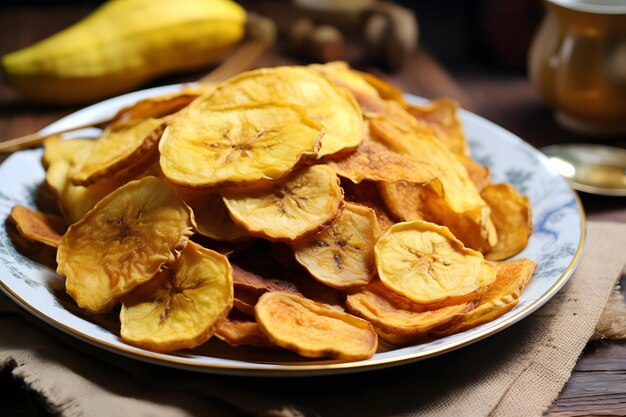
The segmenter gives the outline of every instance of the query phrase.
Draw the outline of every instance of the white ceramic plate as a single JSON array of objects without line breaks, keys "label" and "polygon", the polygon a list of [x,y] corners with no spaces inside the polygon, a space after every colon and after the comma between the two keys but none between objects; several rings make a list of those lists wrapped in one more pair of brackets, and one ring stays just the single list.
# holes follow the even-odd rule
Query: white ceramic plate
[{"label": "white ceramic plate", "polygon": [[[533,210],[534,230],[527,247],[519,256],[538,261],[538,268],[516,307],[500,318],[471,330],[427,343],[377,354],[369,360],[346,363],[308,360],[268,352],[260,353],[245,348],[231,349],[218,342],[210,342],[195,350],[168,354],[160,354],[127,345],[118,338],[116,319],[98,319],[98,323],[82,314],[64,292],[64,281],[55,272],[24,257],[15,250],[5,230],[0,231],[0,287],[21,306],[47,323],[100,348],[152,363],[204,372],[261,376],[296,376],[347,373],[393,366],[438,355],[472,343],[495,333],[526,317],[546,302],[562,287],[573,272],[581,255],[585,236],[584,216],[579,200],[563,179],[550,169],[546,157],[513,134],[474,114],[462,110],[461,116],[473,156],[477,161],[490,167],[494,182],[508,181],[530,198]],[[40,161],[41,149],[17,152],[0,165],[0,218],[6,218],[12,206],[19,204],[34,207],[34,194],[45,176]],[[111,99],[76,112],[49,126],[44,131],[54,131],[113,114],[121,107],[148,96],[175,91],[181,86],[168,86],[133,93]],[[416,97],[408,97],[413,101],[422,101]]]}]

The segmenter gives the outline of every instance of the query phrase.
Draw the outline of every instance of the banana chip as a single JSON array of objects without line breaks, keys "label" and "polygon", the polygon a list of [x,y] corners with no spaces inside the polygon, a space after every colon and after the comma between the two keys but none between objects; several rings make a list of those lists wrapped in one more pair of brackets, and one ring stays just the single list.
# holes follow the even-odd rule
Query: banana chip
[{"label": "banana chip", "polygon": [[215,333],[216,337],[232,346],[250,345],[250,346],[266,348],[277,347],[263,332],[258,324],[254,321],[233,320],[229,318],[226,320],[221,322],[217,327]]},{"label": "banana chip", "polygon": [[237,264],[233,264],[233,283],[236,290],[243,290],[254,294],[261,295],[266,292],[273,291],[279,291],[300,294],[300,292],[295,284],[291,282],[279,279],[267,278],[238,266]]},{"label": "banana chip", "polygon": [[528,283],[533,274],[536,264],[535,262],[528,259],[519,259],[517,260],[491,263],[497,274],[497,278],[489,287],[482,297],[478,305],[473,309],[463,314],[460,320],[456,322],[451,326],[443,326],[445,327],[435,333],[440,336],[457,333],[475,327],[493,320],[509,311],[517,305],[521,293]]},{"label": "banana chip", "polygon": [[425,183],[437,177],[438,173],[430,166],[420,162],[408,155],[395,152],[388,148],[384,143],[377,141],[366,134],[356,151],[349,156],[338,161],[329,161],[329,165],[334,168],[339,176],[350,179],[353,183],[359,183],[364,180],[381,181],[385,182],[408,181],[416,183]]},{"label": "banana chip", "polygon": [[39,242],[52,247],[58,247],[62,237],[67,229],[67,225],[61,217],[40,212],[21,205],[12,207],[9,219],[14,222],[18,231],[23,237],[32,241]]},{"label": "banana chip", "polygon": [[394,292],[405,297],[414,302],[424,304],[440,303],[446,305],[463,303],[478,298],[484,289],[496,279],[495,272],[484,260],[481,253],[465,247],[462,243],[451,234],[448,228],[427,222],[419,221],[399,223],[391,227],[378,241],[375,246],[376,263],[380,279],[385,286]]},{"label": "banana chip", "polygon": [[105,312],[115,305],[120,298],[142,284],[152,279],[165,265],[173,262],[178,254],[185,246],[195,227],[192,212],[180,198],[173,187],[163,180],[152,176],[126,184],[105,197],[82,219],[70,227],[61,240],[57,253],[58,273],[66,277],[66,290],[80,307],[95,313]]},{"label": "banana chip", "polygon": [[222,189],[222,196],[233,220],[248,231],[252,235],[275,241],[292,241],[322,229],[334,221],[338,215],[343,204],[343,193],[334,170],[324,165],[315,165],[292,173],[283,181],[264,187],[253,189]]},{"label": "banana chip", "polygon": [[380,194],[388,211],[397,219],[402,221],[425,220],[429,218],[427,199],[432,190],[423,184],[417,184],[404,181],[399,181],[392,183],[381,182],[377,184]]},{"label": "banana chip", "polygon": [[247,231],[233,222],[218,190],[209,189],[187,189],[180,187],[178,189],[179,194],[188,205],[192,208],[197,226],[197,233],[209,238],[219,241],[233,242],[243,240],[248,238]]},{"label": "banana chip", "polygon": [[188,105],[196,98],[204,92],[201,90],[195,91],[191,89],[186,89],[179,92],[156,97],[150,97],[139,101],[132,105],[119,110],[111,122],[112,129],[125,126],[129,121],[153,118],[161,118],[179,111]]},{"label": "banana chip", "polygon": [[370,121],[370,125],[375,133],[392,148],[400,152],[404,152],[427,164],[431,164],[440,174],[437,178],[426,185],[431,191],[425,202],[430,215],[426,220],[447,226],[457,238],[470,248],[486,253],[497,243],[497,234],[490,216],[491,212],[489,206],[481,197],[476,187],[470,178],[466,169],[454,154],[448,150],[431,135],[424,131],[420,132],[415,126],[406,125],[387,118],[378,118]]},{"label": "banana chip", "polygon": [[432,100],[428,105],[421,106],[413,105],[407,105],[406,110],[415,117],[418,122],[431,128],[435,131],[439,140],[452,152],[459,155],[469,155],[469,148],[465,139],[462,126],[457,114],[459,106],[454,100],[446,99]]},{"label": "banana chip", "polygon": [[263,331],[273,343],[281,347],[294,351],[303,356],[312,358],[327,357],[343,360],[362,360],[371,357],[376,351],[378,342],[376,333],[369,322],[346,313],[334,310],[325,305],[310,300],[297,295],[278,292],[270,292],[263,295],[255,307],[256,319]]},{"label": "banana chip", "polygon": [[219,85],[213,94],[199,98],[192,107],[223,105],[231,105],[255,102],[270,102],[277,101],[286,102],[305,108],[308,114],[322,125],[324,133],[318,155],[319,158],[356,149],[363,135],[363,122],[361,112],[353,96],[347,90],[337,87],[326,78],[315,71],[300,67],[276,67],[256,70],[240,74]]},{"label": "banana chip", "polygon": [[259,295],[251,291],[245,289],[235,288],[234,293],[234,298],[233,305],[237,310],[246,315],[253,317],[255,313],[254,308],[258,301]]},{"label": "banana chip", "polygon": [[295,256],[299,263],[303,265],[315,279],[331,287],[342,289],[365,285],[371,280],[376,271],[373,247],[380,235],[380,231],[374,210],[367,207],[348,202],[335,222],[323,231],[311,236],[298,240],[293,246]]},{"label": "banana chip", "polygon": [[64,161],[71,162],[73,158],[76,154],[94,146],[96,142],[95,140],[82,138],[64,140],[57,136],[52,136],[43,141],[44,151],[42,158],[42,164],[46,170],[56,161]]},{"label": "banana chip", "polygon": [[165,176],[173,182],[187,187],[198,188],[220,185],[244,185],[263,180],[274,180],[287,175],[302,158],[314,156],[323,130],[319,123],[309,117],[302,108],[286,103],[249,104],[225,107],[204,107],[195,103],[171,119],[159,146],[161,167]]},{"label": "banana chip", "polygon": [[160,352],[167,352],[182,349],[191,349],[203,343],[212,336],[220,322],[225,319],[233,304],[232,272],[227,259],[222,255],[190,242],[181,253],[171,269],[165,269],[153,280],[143,285],[124,299],[120,314],[121,336],[124,341],[137,346]]},{"label": "banana chip", "polygon": [[396,223],[387,209],[376,186],[377,183],[372,181],[363,181],[357,184],[345,180],[341,182],[341,184],[344,191],[344,197],[345,201],[361,204],[371,208],[375,211],[379,226],[384,231]]},{"label": "banana chip", "polygon": [[502,184],[491,184],[484,188],[481,195],[491,208],[491,216],[498,234],[498,242],[485,257],[489,260],[497,261],[509,258],[523,250],[526,246],[532,232],[532,220],[530,204],[527,197],[520,195],[512,185],[504,183]]},{"label": "banana chip", "polygon": [[461,317],[463,313],[472,309],[474,302],[462,303],[434,309],[428,309],[394,293],[385,287],[380,280],[376,279],[368,285],[358,289],[348,295],[346,305],[348,311],[361,317],[372,323],[377,332],[382,338],[395,345],[404,345],[425,339],[432,329],[445,325]]},{"label": "banana chip", "polygon": [[117,129],[107,128],[101,137],[97,139],[86,157],[71,170],[70,177],[72,184],[86,186],[92,184],[99,179],[114,176],[122,170],[144,163],[156,149],[159,140],[165,126],[161,119],[147,119],[136,124]]}]

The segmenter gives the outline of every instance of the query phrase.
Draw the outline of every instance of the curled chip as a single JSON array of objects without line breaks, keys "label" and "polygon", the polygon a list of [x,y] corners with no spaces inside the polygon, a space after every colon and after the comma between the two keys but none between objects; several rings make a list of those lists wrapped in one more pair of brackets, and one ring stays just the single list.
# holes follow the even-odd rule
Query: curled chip
[{"label": "curled chip", "polygon": [[329,165],[334,168],[339,176],[350,179],[353,183],[358,183],[364,180],[383,181],[383,182],[410,181],[416,183],[425,183],[437,177],[437,172],[430,166],[418,161],[409,155],[398,153],[390,149],[383,143],[378,141],[366,134],[356,151],[346,158],[336,161],[330,161]]},{"label": "curled chip", "polygon": [[195,108],[219,105],[232,105],[255,102],[270,102],[277,101],[286,102],[305,108],[308,114],[322,125],[324,133],[318,155],[318,157],[354,150],[360,142],[363,134],[363,122],[361,112],[353,97],[347,90],[337,87],[321,74],[303,67],[276,67],[250,71],[231,78],[218,86],[213,94],[199,98],[190,107]]},{"label": "curled chip", "polygon": [[299,294],[300,292],[294,283],[274,278],[268,278],[247,270],[233,263],[233,283],[236,290],[243,290],[249,293],[260,295],[269,291],[279,291]]},{"label": "curled chip", "polygon": [[475,308],[463,314],[461,318],[450,326],[445,326],[436,332],[437,335],[447,335],[461,332],[488,322],[493,320],[509,311],[517,305],[521,293],[528,283],[533,274],[536,264],[534,261],[527,259],[519,259],[517,260],[491,263],[496,272],[497,276],[496,280],[490,285]]},{"label": "curled chip", "polygon": [[406,110],[415,117],[418,122],[433,129],[436,133],[438,138],[449,150],[458,155],[469,155],[469,148],[465,139],[462,126],[457,114],[458,107],[458,103],[450,99],[439,99],[431,102],[427,105],[422,106],[412,105],[407,105]]},{"label": "curled chip", "polygon": [[225,319],[233,304],[232,272],[227,259],[222,255],[190,242],[184,249],[171,269],[165,269],[153,280],[143,285],[124,299],[120,315],[122,339],[130,344],[156,351],[163,352],[195,347],[203,343],[212,336],[220,322]]},{"label": "curled chip", "polygon": [[262,296],[255,307],[256,319],[264,333],[278,346],[294,351],[303,356],[312,358],[329,357],[344,360],[361,360],[369,358],[375,353],[378,343],[377,336],[369,322],[346,313],[334,310],[325,305],[310,300],[297,295],[279,292],[268,292]]},{"label": "curled chip", "polygon": [[254,307],[258,301],[259,295],[251,291],[244,289],[239,288],[235,288],[234,293],[234,300],[233,304],[234,308],[248,316],[255,316]]},{"label": "curled chip", "polygon": [[375,211],[379,226],[384,231],[396,223],[392,218],[386,207],[376,186],[377,183],[372,181],[363,181],[357,184],[355,184],[349,181],[343,180],[341,184],[344,191],[344,198],[346,202],[352,202],[364,205],[371,208]]},{"label": "curled chip", "polygon": [[171,119],[159,145],[161,167],[164,175],[174,183],[191,188],[200,188],[221,185],[244,185],[263,180],[275,180],[288,174],[302,158],[315,156],[319,141],[324,132],[320,124],[308,116],[303,108],[288,103],[259,103],[222,107],[207,107],[193,104]]},{"label": "curled chip", "polygon": [[152,118],[160,118],[175,113],[188,105],[204,91],[200,90],[196,91],[193,89],[184,89],[179,92],[155,97],[150,97],[139,101],[130,106],[123,108],[117,112],[111,123],[113,128],[123,127],[127,123],[132,120],[138,120]]},{"label": "curled chip", "polygon": [[[441,174],[425,186],[431,190],[425,202],[430,216],[427,220],[446,226],[468,247],[486,253],[497,243],[497,233],[490,217],[490,208],[482,198],[464,166],[457,157],[434,138],[428,131],[404,122],[387,118],[381,118],[370,121],[370,125],[375,133],[392,148],[400,152],[405,152],[422,162],[429,164]],[[398,116],[402,114],[400,109]]]},{"label": "curled chip", "polygon": [[120,298],[140,285],[149,281],[167,264],[172,263],[193,233],[195,225],[192,212],[180,198],[173,187],[164,180],[153,177],[146,177],[122,186],[104,198],[82,219],[70,227],[61,240],[57,253],[58,273],[66,277],[66,290],[81,308],[97,313],[105,312],[115,305]]},{"label": "curled chip", "polygon": [[352,292],[347,296],[346,305],[348,311],[369,321],[381,337],[391,343],[398,345],[404,345],[425,339],[431,330],[449,323],[457,319],[474,306],[473,302],[462,303],[433,309],[428,309],[390,291],[376,278],[371,283]]},{"label": "curled chip", "polygon": [[440,303],[444,305],[456,304],[476,299],[486,287],[495,280],[495,271],[484,260],[481,253],[464,247],[462,243],[452,235],[448,228],[427,222],[419,221],[399,223],[393,226],[380,238],[375,247],[376,262],[379,276],[383,284],[392,291],[417,303],[425,304]]},{"label": "curled chip", "polygon": [[481,195],[491,208],[491,216],[498,234],[498,242],[486,256],[487,259],[495,261],[506,259],[522,251],[526,246],[532,232],[532,220],[530,204],[527,197],[520,195],[512,185],[504,183],[502,184],[491,184],[485,187],[481,193]]},{"label": "curled chip", "polygon": [[42,163],[45,169],[48,169],[53,162],[61,160],[71,162],[75,155],[85,149],[93,146],[96,142],[95,140],[82,138],[64,140],[57,136],[53,136],[46,139],[43,144],[44,148],[44,153],[42,157]]},{"label": "curled chip", "polygon": [[21,205],[16,205],[11,209],[10,218],[16,226],[19,233],[25,238],[32,241],[39,242],[52,247],[58,247],[62,237],[68,226],[61,217],[40,212]]},{"label": "curled chip", "polygon": [[270,348],[271,347],[277,347],[263,332],[258,324],[254,321],[233,320],[229,318],[227,320],[223,321],[217,326],[215,334],[216,337],[232,346],[248,345],[256,347]]},{"label": "curled chip", "polygon": [[107,128],[101,137],[97,139],[85,158],[71,170],[70,177],[72,184],[85,186],[93,183],[99,179],[114,176],[124,169],[128,169],[139,164],[149,163],[148,159],[155,150],[165,126],[161,119],[147,119],[135,124],[129,125],[117,129]]},{"label": "curled chip", "polygon": [[428,207],[427,203],[428,195],[432,192],[431,189],[423,184],[419,184],[402,181],[391,183],[385,183],[383,182],[377,183],[378,189],[388,211],[397,219],[401,221],[424,220],[429,219]]},{"label": "curled chip", "polygon": [[212,189],[187,189],[179,187],[178,192],[185,202],[192,208],[197,226],[197,232],[206,237],[219,241],[233,242],[242,240],[248,237],[247,231],[233,222],[219,192]]},{"label": "curled chip", "polygon": [[248,231],[252,235],[275,241],[292,241],[322,229],[331,223],[338,216],[343,203],[343,194],[338,178],[333,169],[324,165],[313,165],[292,173],[284,180],[266,187],[242,189],[222,189],[222,196],[233,220]]},{"label": "curled chip", "polygon": [[304,266],[315,279],[331,287],[342,289],[365,285],[371,280],[376,271],[373,247],[380,235],[380,231],[374,210],[367,207],[352,203],[347,203],[342,212],[332,225],[318,233],[299,240],[292,245],[297,261]]}]

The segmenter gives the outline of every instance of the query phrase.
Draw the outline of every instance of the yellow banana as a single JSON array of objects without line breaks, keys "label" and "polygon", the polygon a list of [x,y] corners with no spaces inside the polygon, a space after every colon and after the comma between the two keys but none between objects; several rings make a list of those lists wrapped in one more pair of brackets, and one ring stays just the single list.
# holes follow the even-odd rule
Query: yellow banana
[{"label": "yellow banana", "polygon": [[79,104],[91,102],[115,95],[137,87],[151,79],[175,71],[197,69],[216,61],[234,44],[243,38],[246,13],[240,6],[229,0],[110,0],[86,18],[66,29],[29,47],[6,55],[2,58],[1,66],[6,82],[28,99],[36,102],[52,104]]}]

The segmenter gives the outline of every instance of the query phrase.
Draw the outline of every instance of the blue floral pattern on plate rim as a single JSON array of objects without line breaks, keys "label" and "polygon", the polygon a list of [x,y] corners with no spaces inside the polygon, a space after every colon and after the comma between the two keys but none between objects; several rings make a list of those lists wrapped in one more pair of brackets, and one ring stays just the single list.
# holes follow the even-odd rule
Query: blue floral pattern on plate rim
[{"label": "blue floral pattern on plate rim", "polygon": [[[550,169],[545,156],[515,135],[477,115],[461,109],[460,114],[474,159],[490,167],[493,182],[510,182],[521,192],[528,196],[532,204],[534,229],[527,248],[517,256],[530,258],[538,262],[538,268],[516,307],[496,320],[473,329],[427,343],[377,353],[373,358],[363,361],[340,363],[332,361],[312,361],[300,362],[293,360],[276,363],[215,355],[201,351],[177,352],[169,355],[147,351],[123,343],[116,333],[114,319],[105,317],[96,320],[85,317],[65,295],[63,279],[50,269],[28,259],[16,251],[5,230],[0,233],[0,288],[25,309],[45,322],[71,335],[94,345],[122,355],[157,364],[203,372],[256,376],[299,376],[333,374],[363,371],[393,366],[434,356],[453,350],[492,335],[529,315],[550,299],[566,282],[573,272],[581,256],[585,238],[585,219],[580,200],[561,177]],[[5,220],[13,205],[18,204],[34,207],[35,192],[45,175],[40,163],[41,149],[17,152],[0,165],[0,217]],[[116,110],[145,97],[177,91],[182,86],[174,85],[135,92],[104,101],[76,112],[47,127],[43,132],[54,131],[114,114]],[[406,96],[409,101],[420,103],[426,100],[413,96]],[[82,135],[94,132],[86,131]]]}]

